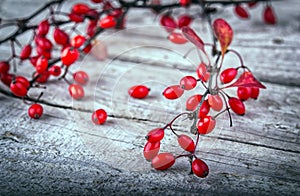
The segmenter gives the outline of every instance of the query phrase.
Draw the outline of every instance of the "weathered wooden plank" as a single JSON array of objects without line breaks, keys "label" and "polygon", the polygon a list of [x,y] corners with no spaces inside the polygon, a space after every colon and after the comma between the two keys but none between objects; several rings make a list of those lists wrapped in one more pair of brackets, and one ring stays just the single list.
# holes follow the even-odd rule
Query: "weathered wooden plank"
[{"label": "weathered wooden plank", "polygon": [[[299,102],[300,88],[285,85],[299,86],[299,49],[297,27],[292,21],[281,21],[279,29],[262,26],[258,21],[258,16],[254,16],[254,30],[247,29],[249,23],[243,23],[229,15],[229,19],[236,28],[236,40],[232,45],[245,56],[245,62],[252,67],[256,75],[266,83],[268,90],[262,92],[258,101],[251,101],[246,104],[248,112],[245,117],[234,116],[234,127],[229,128],[227,115],[218,120],[217,129],[209,135],[201,138],[198,155],[209,164],[211,171],[209,177],[204,180],[188,175],[189,167],[185,160],[179,160],[169,172],[158,172],[151,169],[150,164],[142,158],[142,149],[145,142],[144,136],[149,130],[163,125],[179,112],[184,110],[184,100],[168,101],[162,98],[161,92],[168,85],[177,83],[181,76],[188,74],[194,75],[195,64],[183,59],[182,54],[191,46],[184,46],[178,49],[164,39],[165,34],[158,27],[142,28],[116,34],[110,37],[101,36],[109,46],[111,58],[104,62],[95,61],[92,57],[86,57],[83,62],[73,66],[73,69],[86,69],[92,77],[89,85],[84,87],[87,95],[82,101],[72,101],[67,92],[67,84],[51,81],[43,98],[57,104],[72,106],[80,111],[66,110],[45,105],[45,115],[39,121],[31,120],[27,117],[26,110],[28,106],[19,101],[0,96],[0,134],[10,131],[18,136],[17,141],[6,138],[0,139],[0,187],[3,194],[13,193],[58,194],[66,193],[83,194],[132,193],[149,194],[198,194],[203,192],[213,194],[285,194],[296,195],[300,193],[299,181],[300,177],[299,158],[300,149],[299,140]],[[127,94],[127,88],[138,83],[148,84],[152,89],[149,97],[144,100],[133,100]],[[98,107],[106,109],[111,116],[103,127],[91,124],[91,112]],[[168,130],[162,151],[181,152],[177,147],[175,139]],[[188,132],[189,121],[177,123],[175,127],[178,132]],[[138,17],[134,17],[133,26],[144,24],[153,24],[152,19],[142,20]],[[282,6],[294,19],[298,15],[291,12],[296,6]],[[41,89],[31,89],[30,95],[38,95]],[[257,31],[261,32],[254,40],[249,36]],[[236,58],[230,57],[228,63],[236,63]],[[3,58],[7,53],[7,49],[0,54]],[[24,70],[31,69],[23,65]],[[149,35],[156,32],[155,36]],[[281,45],[277,40],[282,40]],[[286,22],[287,28],[283,28]],[[244,32],[245,28],[249,33]],[[297,1],[292,1],[296,5]]]},{"label": "weathered wooden plank", "polygon": [[[194,192],[193,188],[197,187],[197,190],[206,189],[207,183],[213,185],[217,182],[227,181],[225,189],[233,185],[236,190],[228,188],[228,191],[244,192],[249,189],[244,187],[251,181],[252,186],[263,182],[269,186],[279,183],[274,189],[280,191],[290,188],[287,193],[300,190],[294,186],[299,182],[299,153],[287,152],[280,150],[231,141],[210,137],[205,137],[200,146],[200,156],[207,161],[211,169],[211,176],[205,181],[199,184],[200,180],[188,175],[188,162],[179,161],[168,173],[160,173],[150,169],[149,163],[142,159],[141,153],[144,140],[142,136],[152,127],[158,124],[150,121],[135,121],[111,118],[105,126],[97,126],[85,122],[91,114],[73,111],[47,108],[48,113],[38,121],[29,120],[25,113],[19,113],[20,109],[24,110],[25,106],[13,101],[5,99],[4,105],[11,105],[9,112],[7,107],[2,107],[1,127],[2,131],[10,131],[21,136],[20,143],[8,140],[0,140],[2,147],[0,153],[3,158],[1,162],[3,179],[8,179],[12,181],[17,179],[23,181],[26,176],[33,175],[33,182],[48,191],[47,186],[52,184],[58,192],[63,186],[53,183],[54,179],[68,187],[67,192],[77,189],[79,185],[92,186],[98,178],[105,181],[109,179],[111,183],[105,184],[107,189],[119,188],[114,183],[121,181],[123,186],[127,182],[147,181],[142,173],[150,172],[153,181],[169,179],[165,186],[172,187],[176,184],[180,183],[183,190]],[[168,149],[172,151],[179,150],[175,146],[174,140],[166,140],[165,143],[170,145]],[[242,179],[243,186],[236,185],[232,178]],[[269,189],[263,190],[265,186],[258,186],[256,190],[263,191],[272,191]],[[120,172],[111,168],[104,163],[123,170]],[[26,190],[26,182],[23,187],[17,186],[17,189]],[[30,185],[35,190],[39,192],[40,188]],[[100,187],[93,187],[92,190],[103,187],[102,182]],[[134,174],[136,181],[129,177]],[[139,126],[145,128],[134,131]],[[90,191],[90,189],[84,189],[81,191]],[[31,168],[34,164],[37,169]],[[15,126],[11,127],[13,121]],[[12,114],[16,114],[9,118]],[[215,191],[219,190],[211,188]]]}]

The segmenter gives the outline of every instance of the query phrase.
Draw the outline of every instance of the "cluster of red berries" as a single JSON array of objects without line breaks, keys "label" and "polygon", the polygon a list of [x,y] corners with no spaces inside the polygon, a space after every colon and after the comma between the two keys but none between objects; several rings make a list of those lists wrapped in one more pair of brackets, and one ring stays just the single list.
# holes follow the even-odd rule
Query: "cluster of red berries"
[{"label": "cluster of red berries", "polygon": [[[242,19],[249,19],[250,17],[249,10],[248,12],[247,7],[249,8],[253,8],[257,6],[258,4],[257,0],[246,4],[247,6],[242,5],[244,4],[237,4],[234,8],[234,13],[239,17]],[[262,16],[263,20],[266,24],[270,24],[272,25],[276,24],[277,21],[275,13],[273,8],[270,4],[270,2],[268,2],[264,7]]]},{"label": "cluster of red berries", "polygon": [[[74,5],[69,15],[69,19],[74,22],[76,23],[80,23],[84,22],[85,18],[90,18],[89,22],[87,26],[87,35],[92,36],[94,35],[97,27],[98,26],[104,29],[111,28],[124,28],[125,23],[124,16],[123,18],[124,13],[123,9],[119,7],[115,7],[110,1],[100,1],[90,0],[94,3],[102,7],[102,9],[99,13],[99,10],[92,8],[90,8],[87,4],[83,3],[79,3]],[[122,18],[121,22],[119,22],[120,17],[121,18]]]},{"label": "cluster of red berries", "polygon": [[[184,114],[180,114],[163,128],[157,128],[150,131],[146,136],[147,142],[144,147],[143,154],[146,160],[151,162],[152,167],[157,170],[165,170],[173,166],[175,162],[178,158],[185,157],[190,158],[191,162],[191,169],[194,174],[199,177],[203,178],[207,176],[209,172],[209,168],[205,162],[197,157],[195,153],[199,137],[196,142],[189,136],[185,134],[177,134],[172,127],[172,125],[179,116]],[[177,141],[179,145],[187,154],[182,154],[175,157],[172,153],[166,152],[159,153],[160,149],[161,142],[163,139],[165,130],[168,126],[177,137]]]},{"label": "cluster of red berries", "polygon": [[[57,79],[62,79],[68,83],[68,88],[70,96],[74,99],[79,100],[84,97],[84,91],[83,86],[88,82],[89,78],[88,74],[83,71],[78,71],[72,74],[73,83],[66,79],[66,75],[70,74],[69,67],[75,63],[79,58],[81,53],[89,53],[92,47],[91,40],[95,34],[97,29],[116,27],[117,19],[123,15],[123,10],[120,8],[116,8],[108,1],[91,0],[102,10],[95,9],[84,3],[78,3],[72,6],[70,12],[67,16],[68,20],[64,21],[58,20],[65,14],[59,10],[50,12],[51,16],[38,23],[37,26],[29,26],[31,18],[20,21],[24,22],[21,31],[32,30],[32,38],[23,46],[17,41],[17,37],[13,38],[12,43],[17,45],[21,48],[17,51],[13,46],[12,56],[7,59],[0,62],[0,79],[2,83],[9,87],[12,95],[23,98],[29,97],[28,92],[31,88],[46,84],[51,76]],[[32,78],[27,78],[18,74],[16,68],[16,59],[21,64],[28,60],[33,67]],[[34,103],[28,110],[28,115],[32,118],[38,119],[43,115],[43,108],[40,104]],[[79,24],[84,22],[88,19],[88,24],[86,30],[85,35],[79,33],[76,29]],[[71,23],[74,25],[68,30],[61,28],[59,24]],[[55,56],[54,47],[56,50],[58,46],[61,52],[59,57]],[[11,63],[14,63],[14,70],[11,69]],[[56,64],[60,61],[60,65]]]},{"label": "cluster of red berries", "polygon": [[[222,71],[220,75],[220,80],[222,84],[231,84],[225,87],[221,87],[219,93],[215,94],[211,94],[208,90],[204,95],[196,94],[188,98],[186,102],[186,110],[192,113],[183,113],[176,117],[164,127],[151,130],[146,136],[147,142],[144,147],[143,154],[146,160],[151,161],[152,167],[158,170],[166,170],[172,166],[177,158],[185,157],[189,157],[192,161],[191,169],[194,174],[199,177],[205,177],[209,174],[209,169],[206,163],[197,157],[195,153],[199,138],[200,135],[208,134],[213,131],[216,125],[216,118],[225,111],[229,112],[231,110],[238,115],[244,115],[246,110],[243,102],[250,98],[257,99],[259,92],[259,88],[264,88],[254,77],[251,72],[245,70],[246,68],[239,67],[237,68],[229,68]],[[193,89],[197,86],[197,82],[200,81],[205,82],[200,76],[198,80],[192,76],[185,76],[180,80],[180,84],[167,87],[162,94],[168,99],[177,99],[182,95],[184,91]],[[183,134],[179,135],[173,130],[172,125],[175,120],[180,116],[186,114],[192,119],[195,118],[199,118],[196,128],[197,132],[193,133],[197,135],[196,143],[190,136]],[[176,156],[170,153],[159,153],[162,139],[164,138],[164,132],[168,126],[176,136],[180,147],[189,153]],[[224,90],[225,88],[236,87],[237,84],[237,97],[230,97]],[[245,71],[237,78],[238,69],[242,68]],[[209,115],[210,109],[219,112],[213,116]],[[225,103],[226,107],[222,112]]]},{"label": "cluster of red berries", "polygon": [[[147,141],[144,147],[143,153],[146,160],[151,161],[152,167],[158,170],[165,170],[173,166],[177,158],[188,157],[191,162],[191,170],[197,176],[203,178],[207,176],[209,172],[208,165],[196,155],[198,142],[201,135],[209,134],[215,129],[217,117],[227,111],[231,122],[231,111],[238,115],[244,115],[246,111],[244,101],[251,98],[256,99],[259,95],[259,88],[265,88],[253,75],[249,68],[245,66],[239,54],[235,51],[228,48],[234,35],[230,26],[224,19],[216,19],[212,25],[215,38],[219,41],[220,51],[213,51],[217,56],[214,64],[212,64],[204,48],[211,45],[216,50],[216,45],[204,43],[198,35],[189,26],[195,18],[189,14],[180,15],[176,20],[172,15],[172,10],[162,13],[169,6],[160,6],[160,0],[149,3],[155,4],[157,13],[161,13],[160,23],[168,33],[168,39],[175,44],[184,44],[190,42],[198,48],[201,54],[207,57],[207,61],[200,62],[196,70],[196,76],[185,76],[181,78],[178,84],[167,87],[162,93],[165,98],[172,100],[180,98],[186,91],[196,90],[199,83],[204,87],[205,93],[201,94],[197,93],[189,97],[186,101],[186,112],[179,114],[164,127],[151,130],[146,136]],[[49,8],[50,17],[41,21],[35,26],[30,25],[31,21],[35,14],[26,19],[18,20],[18,31],[9,39],[12,44],[12,56],[5,60],[0,60],[0,79],[9,89],[13,95],[24,99],[28,98],[30,89],[47,83],[50,77],[63,80],[67,83],[70,96],[77,101],[84,98],[85,94],[83,86],[87,84],[89,80],[88,74],[81,70],[73,73],[68,69],[79,59],[81,54],[90,52],[92,48],[91,40],[103,30],[113,28],[120,29],[124,28],[126,20],[125,15],[130,7],[146,7],[149,2],[137,0],[132,2],[120,1],[116,4],[105,0],[91,0],[95,8],[85,3],[75,3],[68,14],[60,11],[61,6],[51,7],[51,1],[45,8]],[[185,152],[176,156],[172,153],[166,152],[159,153],[162,142],[168,127],[177,138],[178,144]],[[195,140],[185,134],[177,134],[171,125],[182,115],[187,115],[188,119],[192,120],[191,133],[197,135]],[[27,60],[33,66],[32,77],[29,79],[16,73],[16,60],[21,64]],[[130,96],[139,99],[145,98],[151,89],[144,85],[131,86],[128,92]],[[43,94],[42,92],[36,100],[28,109],[28,117],[38,120],[43,114],[43,106],[37,103]],[[239,66],[223,69],[223,60],[225,55],[230,52],[237,54],[241,62]],[[276,17],[272,7],[268,2],[263,12],[264,21],[268,24],[276,24]],[[108,116],[105,110],[98,109],[92,113],[92,122],[98,125],[104,124]],[[24,32],[32,29],[32,36],[29,42],[22,46],[18,40],[19,32]],[[236,14],[242,18],[250,18],[246,8],[239,4],[234,9]],[[176,3],[168,5],[171,7],[176,6],[187,7],[196,2],[189,0],[180,0]],[[77,29],[78,25],[88,23],[83,35]],[[231,96],[225,91],[229,88],[236,88],[236,96]],[[60,26],[68,23],[74,24],[69,30]],[[247,3],[250,8],[255,6],[258,1]],[[61,53],[55,58],[55,48]],[[11,73],[11,63],[15,63],[13,73]],[[53,1],[52,4],[58,4],[64,1]],[[72,82],[67,78],[68,74],[72,76]],[[15,44],[19,46],[19,50],[15,50]],[[67,20],[60,19],[67,16]],[[205,1],[198,4],[204,5]]]},{"label": "cluster of red berries", "polygon": [[[164,170],[170,168],[175,162],[177,158],[185,157],[189,157],[191,161],[191,169],[194,174],[199,177],[205,177],[209,174],[209,169],[206,163],[195,155],[200,135],[210,134],[216,128],[216,121],[217,117],[228,111],[231,126],[232,122],[231,117],[231,111],[238,115],[244,115],[246,111],[244,102],[250,98],[257,99],[259,95],[259,88],[266,88],[253,75],[249,68],[244,65],[241,56],[235,51],[228,48],[233,37],[233,32],[229,24],[224,19],[216,19],[213,24],[214,33],[220,44],[221,51],[217,53],[215,64],[211,64],[211,62],[208,58],[208,64],[204,62],[200,62],[196,70],[196,77],[192,76],[185,76],[180,79],[179,84],[168,86],[163,92],[163,96],[170,100],[178,99],[183,95],[185,91],[195,90],[199,83],[205,88],[205,94],[195,94],[189,97],[186,101],[186,112],[180,114],[164,127],[151,130],[146,136],[147,142],[144,147],[143,153],[146,160],[150,161],[153,168],[159,170]],[[177,136],[178,143],[181,148],[186,152],[175,157],[172,153],[159,153],[162,140],[167,127]],[[194,120],[190,132],[196,135],[195,141],[189,136],[184,134],[178,135],[172,127],[172,124],[182,115],[187,115],[190,120]],[[208,57],[204,47],[211,44],[205,44],[197,34],[189,27],[186,26],[182,28],[182,35],[193,44],[207,57]],[[222,69],[224,57],[229,52],[236,54],[240,60],[241,65],[233,68]],[[236,96],[230,96],[225,90],[229,88],[236,88]],[[221,62],[219,64],[219,58],[222,58]],[[213,85],[212,80],[216,81]]]},{"label": "cluster of red berries", "polygon": [[160,23],[165,29],[169,34],[168,37],[168,39],[172,42],[176,44],[184,44],[188,42],[188,41],[183,35],[180,30],[184,27],[187,26],[188,26],[192,23],[193,19],[193,17],[188,14],[186,14],[179,16],[177,22],[175,19],[171,14],[170,12],[163,14],[160,19]]}]

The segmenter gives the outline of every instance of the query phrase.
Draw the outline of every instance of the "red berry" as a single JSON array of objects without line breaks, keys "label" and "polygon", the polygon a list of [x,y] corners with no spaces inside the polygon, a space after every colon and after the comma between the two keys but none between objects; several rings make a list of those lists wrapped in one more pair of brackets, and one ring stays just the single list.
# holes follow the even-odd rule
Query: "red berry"
[{"label": "red berry", "polygon": [[198,76],[201,81],[206,82],[207,82],[210,76],[210,74],[207,70],[207,65],[205,63],[201,63],[201,65],[200,63],[196,71]]},{"label": "red berry", "polygon": [[188,98],[186,102],[186,110],[190,111],[194,111],[196,109],[202,98],[202,95],[198,94],[197,94],[195,95],[194,95]]},{"label": "red berry", "polygon": [[228,103],[233,112],[234,112],[239,115],[244,115],[245,113],[245,106],[243,102],[240,99],[232,97],[228,99]]},{"label": "red berry", "polygon": [[252,87],[251,89],[251,93],[250,97],[254,99],[257,99],[259,95],[259,88],[256,87]]},{"label": "red berry", "polygon": [[189,6],[191,2],[191,0],[180,0],[180,5],[184,7]]},{"label": "red berry", "polygon": [[9,63],[5,61],[1,61],[0,64],[0,75],[3,74],[7,74],[10,68],[10,67]]},{"label": "red berry", "polygon": [[1,81],[7,86],[11,86],[10,85],[12,81],[15,76],[12,74],[6,73],[2,73],[4,74],[0,74]]},{"label": "red berry", "polygon": [[61,54],[61,59],[63,64],[67,66],[69,66],[73,64],[79,57],[79,51],[75,48],[68,47],[64,49]]},{"label": "red berry", "polygon": [[96,124],[101,125],[99,124],[103,124],[105,123],[107,119],[107,115],[106,111],[102,109],[99,109],[95,111],[92,115],[92,121]]},{"label": "red berry", "polygon": [[117,22],[115,18],[115,17],[109,15],[105,17],[101,19],[100,18],[99,25],[100,27],[104,29],[110,28],[114,28],[117,24]]},{"label": "red berry", "polygon": [[193,19],[190,15],[185,14],[185,15],[180,16],[178,20],[178,27],[181,28],[185,26],[189,26]]},{"label": "red berry", "polygon": [[40,22],[37,29],[37,35],[44,36],[48,33],[50,25],[49,24],[48,20],[44,20]]},{"label": "red berry", "polygon": [[161,153],[157,155],[152,159],[152,164],[151,164],[154,169],[159,170],[165,170],[171,167],[175,162],[175,157],[170,153]]},{"label": "red berry", "polygon": [[61,67],[54,65],[56,66],[52,66],[49,70],[49,73],[54,76],[59,76],[61,73]]},{"label": "red berry", "polygon": [[251,88],[249,87],[238,87],[237,90],[237,95],[240,100],[245,101],[250,98],[251,94]]},{"label": "red berry", "polygon": [[237,16],[238,16],[243,19],[247,19],[249,18],[249,14],[245,8],[240,5],[236,5],[234,10]]},{"label": "red berry", "polygon": [[203,104],[202,104],[198,114],[198,118],[201,118],[199,119],[206,117],[210,110],[210,104],[209,106],[208,100],[204,100]]},{"label": "red berry", "polygon": [[38,36],[35,38],[35,41],[36,45],[42,49],[43,50],[52,50],[53,45],[52,42],[48,39],[44,37]]},{"label": "red berry", "polygon": [[71,84],[69,87],[69,92],[71,96],[72,97],[77,100],[79,100],[83,98],[84,96],[84,90],[80,85],[76,84]]},{"label": "red berry", "polygon": [[83,3],[78,3],[74,5],[73,5],[72,9],[72,13],[79,14],[77,15],[85,14],[90,10],[89,6]]},{"label": "red berry", "polygon": [[177,28],[177,24],[175,20],[171,15],[167,14],[163,15],[160,19],[160,23],[168,32],[172,32],[173,30]]},{"label": "red berry", "polygon": [[172,42],[176,44],[183,44],[187,43],[187,39],[180,33],[175,32],[171,32],[169,36],[168,35],[168,39]]},{"label": "red berry", "polygon": [[228,68],[221,72],[220,77],[221,82],[224,84],[230,83],[236,76],[238,72],[237,69],[233,68]]},{"label": "red berry", "polygon": [[37,119],[38,119],[42,116],[43,112],[43,107],[39,104],[33,104],[29,107],[28,112],[28,114],[30,118]]},{"label": "red berry", "polygon": [[94,35],[97,27],[97,22],[93,21],[90,21],[88,24],[86,31],[87,35],[91,37]]},{"label": "red berry", "polygon": [[272,25],[276,24],[277,20],[276,22],[276,18],[273,8],[270,6],[266,6],[263,12],[263,18],[265,23],[268,24],[272,24]]},{"label": "red berry", "polygon": [[32,49],[31,45],[25,45],[20,54],[20,59],[23,60],[28,59],[30,57],[32,50]]},{"label": "red berry", "polygon": [[47,59],[42,56],[38,58],[36,63],[36,67],[34,68],[36,68],[36,72],[40,74],[44,72],[48,69],[48,59]]},{"label": "red berry", "polygon": [[207,134],[211,132],[215,127],[216,122],[214,118],[211,116],[206,116],[204,117],[199,120],[197,126],[199,135],[200,134]]},{"label": "red berry", "polygon": [[143,154],[145,158],[147,161],[151,161],[158,153],[160,149],[160,142],[150,143],[152,142],[147,142],[144,147]]},{"label": "red berry", "polygon": [[41,74],[36,73],[35,72],[34,77],[37,77],[36,82],[41,83],[42,84],[47,82],[49,78],[50,74],[49,71],[46,71]]},{"label": "red berry", "polygon": [[186,90],[190,90],[196,87],[197,83],[197,80],[192,76],[187,76],[183,77],[180,81],[180,85],[182,89]]},{"label": "red berry", "polygon": [[[86,38],[85,37],[81,35],[76,35],[78,36],[73,37],[71,41],[71,45],[76,48],[80,48],[86,41]],[[90,45],[89,43],[83,50],[83,52],[88,53],[89,53],[92,47],[91,43]]]},{"label": "red berry", "polygon": [[87,73],[83,71],[78,71],[74,73],[73,76],[74,80],[78,83],[82,85],[84,85],[89,81],[89,77]]},{"label": "red berry", "polygon": [[27,78],[26,78],[22,76],[16,76],[15,79],[16,82],[19,82],[23,84],[26,89],[28,89],[30,87],[30,83]]},{"label": "red berry", "polygon": [[181,147],[185,150],[189,152],[194,152],[195,148],[195,144],[191,137],[190,137],[186,135],[182,134],[183,135],[179,135],[177,139],[178,139],[178,142]]},{"label": "red berry", "polygon": [[60,45],[65,45],[69,42],[69,38],[68,34],[64,31],[57,27],[58,28],[55,28],[53,35],[55,42]]},{"label": "red berry", "polygon": [[223,101],[222,99],[218,94],[214,95],[209,94],[208,97],[208,102],[210,106],[213,110],[218,111],[222,110],[223,106]]},{"label": "red berry", "polygon": [[35,57],[30,57],[30,59],[29,59],[31,63],[35,68],[37,61],[37,59],[40,57],[38,56],[33,56]]},{"label": "red berry", "polygon": [[76,35],[76,36],[72,38],[71,43],[72,46],[76,48],[78,48],[85,43],[86,39],[84,36],[80,35]]},{"label": "red berry", "polygon": [[168,99],[176,99],[182,96],[182,95],[184,91],[180,86],[181,85],[172,85],[174,86],[170,86],[165,89],[163,93],[164,96]]},{"label": "red berry", "polygon": [[76,23],[80,23],[84,21],[85,18],[84,15],[74,14],[76,13],[71,13],[68,15],[70,20]]},{"label": "red berry", "polygon": [[27,89],[25,85],[22,82],[14,81],[10,84],[10,89],[12,93],[16,96],[21,97],[23,97],[27,95]]},{"label": "red berry", "polygon": [[201,178],[205,178],[209,173],[209,168],[205,162],[200,159],[195,159],[192,163],[192,170],[195,175]]},{"label": "red berry", "polygon": [[164,129],[160,128],[155,128],[157,129],[154,129],[148,132],[148,133],[145,138],[150,142],[154,143],[157,142],[161,141],[164,137]]},{"label": "red berry", "polygon": [[135,85],[137,86],[132,86],[128,91],[129,95],[134,98],[142,99],[146,97],[148,94],[150,90],[149,88],[143,85]]}]

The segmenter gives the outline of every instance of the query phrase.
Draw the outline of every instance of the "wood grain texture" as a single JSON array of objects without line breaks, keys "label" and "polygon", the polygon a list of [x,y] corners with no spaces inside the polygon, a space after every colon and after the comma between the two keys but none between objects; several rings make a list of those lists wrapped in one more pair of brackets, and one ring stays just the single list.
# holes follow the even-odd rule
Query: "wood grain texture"
[{"label": "wood grain texture", "polygon": [[[196,53],[192,53],[187,60],[182,57],[192,45],[176,46],[165,40],[166,34],[158,25],[153,25],[153,18],[135,17],[140,15],[151,16],[150,12],[135,10],[129,13],[130,29],[114,34],[106,33],[98,38],[108,45],[110,55],[108,60],[102,62],[89,55],[73,66],[73,70],[82,69],[87,70],[91,77],[89,85],[85,86],[86,97],[81,101],[73,101],[66,92],[68,85],[51,80],[43,98],[57,104],[68,106],[74,109],[66,109],[45,105],[45,115],[39,120],[30,120],[27,116],[27,105],[20,100],[13,99],[0,95],[0,172],[0,195],[39,194],[83,194],[87,195],[152,194],[172,195],[176,194],[239,195],[243,194],[276,195],[300,195],[300,112],[299,25],[296,19],[300,17],[295,11],[297,6],[287,6],[285,2],[276,2],[274,6],[282,18],[277,27],[268,27],[259,22],[260,7],[253,11],[252,21],[240,21],[230,14],[232,8],[228,7],[220,16],[226,16],[235,29],[235,40],[231,46],[242,53],[246,63],[267,87],[257,101],[252,100],[246,103],[247,113],[244,117],[233,116],[233,127],[229,127],[227,115],[218,118],[216,130],[210,134],[201,138],[197,154],[207,162],[210,168],[210,175],[204,180],[189,174],[189,163],[184,159],[179,159],[171,170],[164,172],[158,172],[152,169],[149,162],[143,160],[142,151],[145,141],[144,137],[149,130],[164,125],[178,113],[185,110],[185,100],[192,92],[186,93],[182,99],[174,101],[167,101],[160,95],[164,88],[171,84],[176,84],[182,75],[195,75],[195,68],[198,63]],[[143,100],[135,100],[128,96],[127,89],[138,82],[151,86],[150,96]],[[104,126],[96,126],[91,123],[91,112],[96,108],[105,108],[110,115]],[[176,143],[176,138],[167,130],[161,151],[181,152]],[[189,133],[190,121],[180,121],[173,127],[180,133]],[[197,30],[206,40],[210,40],[207,27],[195,25]],[[239,62],[232,54],[225,63],[229,66]],[[1,59],[8,54],[8,47],[1,46]],[[38,95],[41,89],[32,89],[29,95]],[[14,1],[2,1],[4,7],[11,6]],[[1,11],[0,15],[12,17],[13,13]],[[19,72],[27,72],[33,68],[24,66]],[[29,7],[39,6],[32,1],[24,1],[24,4],[31,3]],[[293,0],[289,4],[298,5],[299,1]],[[196,24],[205,24],[202,20]],[[204,92],[198,88],[198,93]]]}]

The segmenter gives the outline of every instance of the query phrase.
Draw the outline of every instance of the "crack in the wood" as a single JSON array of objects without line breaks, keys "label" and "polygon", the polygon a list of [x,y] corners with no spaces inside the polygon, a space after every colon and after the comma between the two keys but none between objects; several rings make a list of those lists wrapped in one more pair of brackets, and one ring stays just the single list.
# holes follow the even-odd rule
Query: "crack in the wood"
[{"label": "crack in the wood", "polygon": [[261,144],[250,142],[238,140],[229,138],[219,137],[213,137],[212,135],[212,138],[221,139],[219,140],[229,141],[233,142],[240,143],[248,145],[260,147],[267,148],[271,149],[276,150],[292,153],[300,154],[300,151],[297,150],[287,149],[271,146],[265,144]]},{"label": "crack in the wood", "polygon": [[[60,104],[50,102],[42,99],[38,100],[36,100],[30,97],[18,97],[14,95],[13,94],[3,90],[0,87],[0,93],[4,93],[3,94],[13,98],[32,101],[46,105],[54,107],[63,109],[67,109],[77,111],[89,113],[93,113],[94,111],[90,109],[78,108],[72,106],[68,106]],[[119,115],[121,116],[115,115],[110,115],[110,114],[107,116],[114,118],[124,119],[129,120],[142,121],[146,122],[151,120],[148,119],[144,119],[135,117],[130,117]],[[150,122],[154,122],[156,121],[152,121]],[[155,123],[159,123],[158,121]]]},{"label": "crack in the wood", "polygon": [[[239,161],[244,164],[253,165],[255,165],[251,162],[245,162],[250,160],[254,162],[254,161],[264,163],[269,165],[270,164],[277,166],[279,164],[276,162],[268,161],[268,159],[266,160],[256,158],[252,157],[251,158],[251,159],[243,157],[237,157],[222,153],[218,153],[207,151],[198,151],[196,152],[207,154],[211,157],[215,156],[216,157],[222,157],[218,159],[225,159],[225,160],[229,158],[229,160],[231,159]],[[290,168],[296,170],[298,170],[300,167],[295,167],[295,165],[289,165],[285,163],[284,165],[286,168]],[[257,166],[256,164],[255,166]]]},{"label": "crack in the wood", "polygon": [[274,78],[274,80],[268,78],[264,78],[258,77],[258,79],[262,82],[267,83],[274,84],[287,87],[295,87],[300,88],[300,82],[299,84],[296,80],[296,82],[293,80],[278,80],[278,78]]},{"label": "crack in the wood", "polygon": [[16,142],[21,142],[21,136],[20,136],[17,134],[13,133],[9,131],[5,131],[5,133],[1,135],[0,134],[0,139],[9,139]]},{"label": "crack in the wood", "polygon": [[[205,160],[213,162],[219,164],[223,164],[227,166],[232,166],[238,168],[244,168],[244,167],[248,170],[250,170],[256,174],[259,173],[261,177],[262,176],[265,176],[282,180],[287,180],[295,182],[300,182],[300,180],[296,178],[290,178],[290,176],[287,176],[273,175],[270,173],[266,172],[262,167],[261,171],[260,169],[257,169],[249,168],[249,163],[240,162],[245,165],[244,166],[231,163],[225,162],[224,162],[217,160],[209,159],[205,159]],[[249,172],[246,173],[249,174]]]},{"label": "crack in the wood", "polygon": [[109,140],[118,142],[128,144],[130,144],[136,147],[143,148],[143,146],[141,145],[136,144],[131,142],[129,142],[122,140],[111,138],[95,134],[87,132],[76,130],[72,130],[78,133],[84,134],[97,137]]}]

